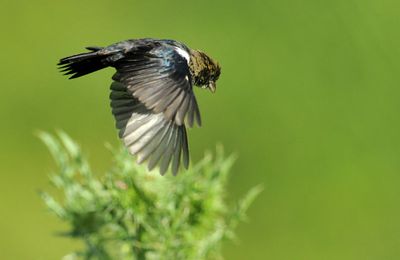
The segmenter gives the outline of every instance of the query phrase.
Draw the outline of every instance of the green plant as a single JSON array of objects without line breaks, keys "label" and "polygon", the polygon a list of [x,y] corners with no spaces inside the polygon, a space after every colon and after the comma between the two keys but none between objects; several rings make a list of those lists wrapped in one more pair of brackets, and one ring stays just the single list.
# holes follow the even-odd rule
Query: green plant
[{"label": "green plant", "polygon": [[46,193],[41,194],[48,208],[64,221],[70,223],[71,229],[66,235],[83,240],[86,246],[83,251],[70,253],[65,259],[221,259],[221,241],[234,238],[233,230],[241,220],[245,219],[245,212],[261,190],[260,186],[253,188],[231,210],[226,206],[225,199],[227,177],[234,160],[232,156],[225,158],[221,148],[217,149],[215,159],[209,153],[196,165],[175,177],[170,175],[160,176],[157,171],[149,172],[142,166],[137,165],[125,149],[112,150],[114,161],[112,169],[107,173],[99,178],[94,175],[78,145],[62,131],[55,137],[46,133],[40,133],[40,137],[48,147],[57,165],[57,172],[51,176],[51,181],[63,194],[62,199],[58,200]]}]

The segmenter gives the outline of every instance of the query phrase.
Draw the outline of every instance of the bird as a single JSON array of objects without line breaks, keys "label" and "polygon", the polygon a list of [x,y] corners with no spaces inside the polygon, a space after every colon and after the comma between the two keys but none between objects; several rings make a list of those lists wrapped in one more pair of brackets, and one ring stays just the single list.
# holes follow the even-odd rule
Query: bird
[{"label": "bird", "polygon": [[131,155],[136,156],[138,165],[146,161],[149,171],[157,167],[162,176],[170,169],[174,176],[178,173],[181,165],[187,170],[189,163],[189,147],[186,126],[193,127],[195,123],[201,127],[201,117],[193,86],[210,90],[213,94],[216,90],[216,82],[219,78],[221,71],[221,67],[218,62],[202,51],[193,49],[178,41],[167,39],[144,38],[126,40],[104,47],[86,47],[87,52],[77,54],[60,59],[58,63],[59,68],[65,75],[69,75],[69,79],[74,79],[108,67],[113,67],[116,71],[112,78],[110,97],[111,110],[116,122],[119,137]]}]

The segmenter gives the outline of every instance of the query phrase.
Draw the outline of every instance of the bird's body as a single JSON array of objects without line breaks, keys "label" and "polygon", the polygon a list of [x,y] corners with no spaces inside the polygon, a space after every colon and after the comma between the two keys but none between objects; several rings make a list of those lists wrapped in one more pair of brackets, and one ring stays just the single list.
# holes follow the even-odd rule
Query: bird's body
[{"label": "bird's body", "polygon": [[216,87],[215,83],[221,73],[218,63],[200,51],[190,49],[180,42],[169,40],[147,39],[126,40],[104,48],[96,47],[87,47],[91,52],[79,54],[61,59],[59,63],[64,72],[74,78],[82,76],[107,67],[114,67],[117,71],[114,75],[110,95],[112,112],[115,118],[120,137],[132,155],[136,155],[139,163],[148,160],[148,169],[153,169],[156,165],[160,165],[160,173],[164,175],[170,164],[173,174],[177,173],[181,160],[186,169],[189,163],[189,155],[186,129],[186,125],[192,127],[195,121],[200,127],[201,121],[199,109],[193,90],[194,85],[207,88],[214,92]]}]

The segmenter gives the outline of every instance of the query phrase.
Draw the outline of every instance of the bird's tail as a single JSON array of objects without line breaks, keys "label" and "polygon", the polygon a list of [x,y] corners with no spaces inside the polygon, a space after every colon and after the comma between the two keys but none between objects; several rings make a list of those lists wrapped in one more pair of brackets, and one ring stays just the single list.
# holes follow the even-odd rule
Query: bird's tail
[{"label": "bird's tail", "polygon": [[69,79],[80,77],[87,74],[91,73],[104,68],[108,67],[109,65],[107,58],[110,56],[104,55],[105,54],[99,51],[104,48],[96,47],[89,47],[85,48],[92,52],[83,53],[67,57],[60,60],[58,64],[61,71],[65,73],[64,75],[71,75]]}]

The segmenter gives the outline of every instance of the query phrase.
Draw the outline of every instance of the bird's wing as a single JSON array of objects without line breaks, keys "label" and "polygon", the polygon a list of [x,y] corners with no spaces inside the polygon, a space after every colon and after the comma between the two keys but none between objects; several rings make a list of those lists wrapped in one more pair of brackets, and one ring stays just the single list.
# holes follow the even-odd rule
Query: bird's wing
[{"label": "bird's wing", "polygon": [[172,171],[175,175],[178,171],[181,160],[186,169],[189,163],[189,155],[187,138],[185,124],[179,125],[173,121],[166,118],[162,112],[156,113],[147,107],[130,93],[129,87],[122,83],[114,81],[111,86],[111,92],[110,96],[111,102],[112,112],[116,120],[116,125],[119,130],[119,135],[132,155],[137,155],[138,164],[147,160],[149,171],[159,164],[160,168],[160,173],[164,174],[167,170],[170,164],[172,164]]},{"label": "bird's wing", "polygon": [[195,120],[201,126],[201,121],[200,114],[196,99],[193,92],[188,62],[178,51],[177,47],[169,45],[157,44],[150,47],[144,45],[141,49],[137,47],[125,53],[125,57],[115,62],[113,66],[117,69],[117,73],[113,77],[113,79],[125,85],[130,93],[141,102],[149,109],[155,113],[162,113],[167,120],[173,121],[179,126],[184,124],[185,118],[189,126],[192,127]]}]

